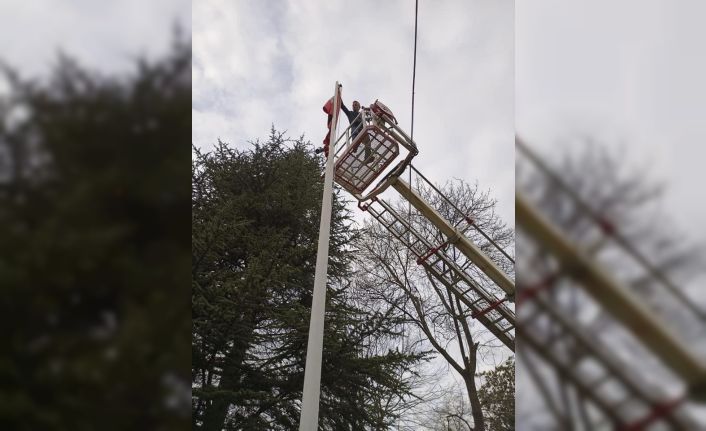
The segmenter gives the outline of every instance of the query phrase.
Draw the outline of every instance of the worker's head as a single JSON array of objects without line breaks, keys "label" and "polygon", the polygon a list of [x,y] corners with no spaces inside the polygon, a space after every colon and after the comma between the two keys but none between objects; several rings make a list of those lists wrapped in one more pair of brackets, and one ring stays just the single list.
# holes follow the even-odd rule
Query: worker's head
[{"label": "worker's head", "polygon": [[361,106],[359,102],[357,101],[353,101],[352,105],[354,113],[359,111]]}]

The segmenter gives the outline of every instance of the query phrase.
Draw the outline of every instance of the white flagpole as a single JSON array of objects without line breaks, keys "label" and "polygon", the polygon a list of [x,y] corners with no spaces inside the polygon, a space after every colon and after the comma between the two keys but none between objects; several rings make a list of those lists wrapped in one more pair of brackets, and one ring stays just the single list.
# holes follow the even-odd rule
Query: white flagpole
[{"label": "white flagpole", "polygon": [[314,284],[310,325],[308,339],[301,413],[299,431],[316,431],[318,427],[318,418],[324,325],[326,290],[329,243],[332,209],[333,179],[333,172],[336,135],[336,128],[338,117],[340,87],[337,81],[334,96],[332,121],[329,138],[329,151],[325,168],[324,185]]}]

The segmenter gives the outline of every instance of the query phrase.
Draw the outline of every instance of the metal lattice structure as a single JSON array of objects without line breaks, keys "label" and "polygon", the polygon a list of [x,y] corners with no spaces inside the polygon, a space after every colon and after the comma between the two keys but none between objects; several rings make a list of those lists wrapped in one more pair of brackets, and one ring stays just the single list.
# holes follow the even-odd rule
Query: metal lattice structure
[{"label": "metal lattice structure", "polygon": [[508,297],[502,298],[478,284],[467,272],[474,264],[468,257],[458,251],[452,237],[440,244],[429,243],[428,236],[413,227],[406,219],[406,215],[399,213],[383,199],[375,198],[364,207],[372,216],[417,257],[417,262],[422,265],[428,273],[445,286],[464,304],[472,311],[471,317],[477,320],[484,326],[499,340],[511,350],[515,351],[515,313],[507,304]]},{"label": "metal lattice structure", "polygon": [[[410,251],[427,273],[444,286],[468,308],[470,317],[478,321],[496,338],[511,350],[515,350],[514,282],[467,234],[470,229],[479,229],[468,215],[462,213],[442,193],[411,165],[412,158],[418,154],[416,145],[398,126],[385,107],[377,102],[361,112],[363,123],[362,131],[355,136],[350,136],[351,128],[346,129],[337,141],[335,159],[335,181],[356,198],[360,209],[366,211],[396,238],[400,244]],[[412,169],[423,184],[436,195],[434,201],[442,202],[458,211],[458,222],[453,224],[411,185],[399,178],[407,168]],[[409,216],[398,211],[380,195],[387,190],[395,190],[428,222],[422,225],[411,223]],[[496,247],[503,257],[513,259],[484,233],[490,247]],[[366,144],[373,155],[371,162],[366,163]],[[393,161],[402,155],[406,156],[391,168]],[[372,182],[381,177],[379,183],[373,187]]]},{"label": "metal lattice structure", "polygon": [[[580,245],[548,218],[533,202],[526,190],[517,190],[516,206],[520,232],[518,247],[526,247],[528,256],[539,257],[546,264],[541,270],[536,262],[519,269],[521,275],[518,290],[518,333],[522,342],[542,364],[563,380],[559,385],[572,388],[580,402],[588,404],[581,417],[565,418],[569,427],[577,429],[665,430],[697,430],[706,428],[704,424],[696,421],[689,411],[689,405],[703,398],[706,373],[704,364],[675,333],[643,300],[621,284],[619,277],[603,262],[593,257],[590,251],[597,244],[614,241],[613,259],[622,262],[632,260],[632,265],[660,283],[666,295],[672,296],[685,313],[701,314],[697,308],[622,237],[615,226],[595,212],[522,143],[518,141],[519,154],[566,195],[566,199],[579,209],[578,214],[589,219],[588,226],[594,245]],[[579,310],[599,310],[624,337],[609,337],[579,317]],[[647,361],[660,365],[663,378],[659,380],[644,370],[656,370],[658,366],[643,369],[635,366]],[[634,340],[633,350],[641,351],[636,358],[621,340]],[[551,404],[551,394],[544,393],[546,403]],[[663,387],[665,381],[672,383],[670,388]]]},{"label": "metal lattice structure", "polygon": [[522,343],[551,368],[584,399],[591,404],[592,409],[582,421],[587,429],[610,429],[631,430],[654,429],[648,427],[668,427],[665,429],[695,430],[700,428],[680,407],[684,399],[680,397],[670,397],[654,385],[647,383],[636,370],[620,358],[596,336],[577,322],[543,291],[552,289],[561,279],[553,278],[532,286],[519,285],[520,294],[518,320],[518,333]]}]

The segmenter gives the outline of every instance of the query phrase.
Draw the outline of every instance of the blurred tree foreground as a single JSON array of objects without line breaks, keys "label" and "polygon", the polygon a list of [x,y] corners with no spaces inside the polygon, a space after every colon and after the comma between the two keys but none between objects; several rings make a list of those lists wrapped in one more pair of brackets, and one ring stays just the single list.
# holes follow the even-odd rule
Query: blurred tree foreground
[{"label": "blurred tree foreground", "polygon": [[[321,167],[308,144],[301,139],[292,141],[273,129],[266,142],[255,141],[248,150],[236,150],[220,142],[212,152],[204,153],[195,148],[192,166],[192,301],[193,325],[192,403],[194,428],[208,430],[234,429],[255,430],[297,429],[298,425],[319,229],[322,190]],[[352,252],[349,244],[356,234],[341,197],[335,194],[330,247],[320,413],[320,430],[387,429],[393,424],[411,390],[412,367],[425,357],[424,353],[406,353],[390,346],[399,335],[399,320],[379,311],[365,309],[359,305],[350,286]]]},{"label": "blurred tree foreground", "polygon": [[139,60],[135,72],[124,76],[104,76],[85,70],[68,58],[62,58],[45,80],[26,80],[6,68],[0,106],[0,298],[5,331],[0,358],[0,428],[78,430],[171,429],[189,424],[187,365],[189,361],[190,320],[188,294],[189,241],[188,140],[191,123],[191,44],[176,42],[169,54],[157,61]]}]

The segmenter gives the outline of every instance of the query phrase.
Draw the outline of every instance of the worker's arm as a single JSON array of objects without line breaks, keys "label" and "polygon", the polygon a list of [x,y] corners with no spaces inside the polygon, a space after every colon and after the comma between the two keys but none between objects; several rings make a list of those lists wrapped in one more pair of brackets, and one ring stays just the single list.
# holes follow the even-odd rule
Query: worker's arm
[{"label": "worker's arm", "polygon": [[342,101],[341,102],[341,107],[344,112],[345,113],[347,118],[348,118],[349,124],[353,122],[357,115],[356,113],[348,109]]}]

